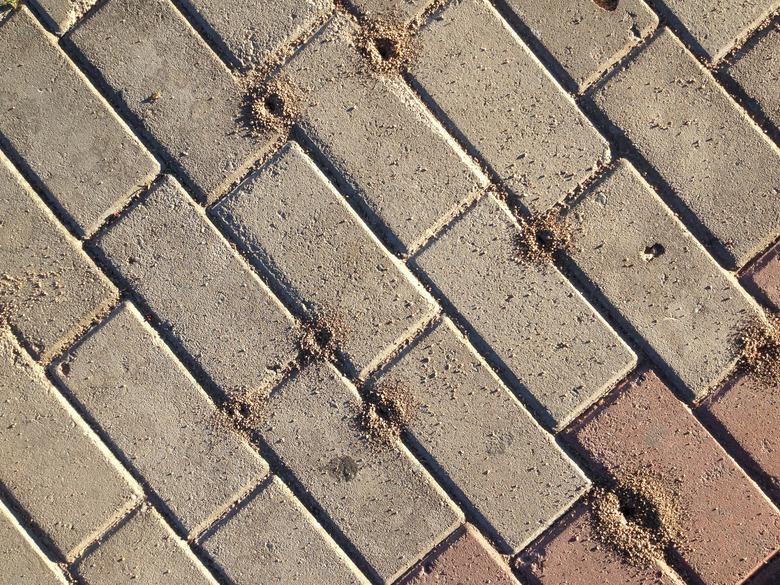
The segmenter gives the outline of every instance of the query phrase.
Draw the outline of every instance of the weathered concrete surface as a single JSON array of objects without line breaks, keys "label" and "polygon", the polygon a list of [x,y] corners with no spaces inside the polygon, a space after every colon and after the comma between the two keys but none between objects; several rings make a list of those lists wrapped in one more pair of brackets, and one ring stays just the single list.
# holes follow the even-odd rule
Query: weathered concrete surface
[{"label": "weathered concrete surface", "polygon": [[399,338],[411,335],[433,316],[434,306],[422,287],[413,286],[413,279],[404,266],[395,260],[370,233],[324,176],[296,143],[289,143],[274,159],[252,175],[211,211],[229,234],[272,279],[281,284],[285,292],[300,309],[315,315],[324,313],[339,322],[331,325],[343,329],[338,344],[354,375],[359,375],[385,354]]},{"label": "weathered concrete surface", "polygon": [[0,152],[0,320],[8,323],[20,334],[26,347],[37,359],[48,360],[65,344],[87,327],[92,320],[116,301],[117,291],[78,246],[77,242],[62,226]]},{"label": "weathered concrete surface", "polygon": [[592,98],[625,137],[631,141],[645,160],[655,168],[672,190],[669,194],[687,227],[730,269],[739,268],[770,244],[780,233],[780,151],[739,108],[712,77],[668,30],[664,28],[631,62],[629,67],[618,71],[595,89]]},{"label": "weathered concrete surface", "polygon": [[594,173],[598,163],[609,157],[608,144],[578,109],[573,101],[554,81],[526,46],[502,22],[489,4],[482,0],[455,0],[431,18],[419,33],[420,54],[410,68],[416,87],[434,103],[434,108],[441,111],[452,130],[501,180],[503,185],[518,196],[521,204],[533,211],[544,211]]},{"label": "weathered concrete surface", "polygon": [[0,482],[67,558],[71,559],[90,541],[127,511],[137,497],[137,489],[90,430],[45,378],[42,370],[18,347],[10,334],[5,331],[0,337],[0,414]]},{"label": "weathered concrete surface", "polygon": [[428,237],[438,227],[458,211],[461,203],[470,199],[483,184],[471,162],[459,155],[442,131],[413,97],[409,89],[392,76],[378,77],[369,70],[367,61],[353,45],[358,28],[343,15],[336,15],[282,69],[282,74],[290,79],[300,91],[301,129],[337,173],[349,196],[358,202],[371,222],[379,227],[379,235],[397,251],[407,253]]},{"label": "weathered concrete surface", "polygon": [[254,585],[262,583],[304,583],[308,585],[369,585],[365,578],[278,477],[272,476],[269,480],[208,534],[202,542],[204,548],[235,585]]},{"label": "weathered concrete surface", "polygon": [[87,554],[77,562],[77,572],[90,583],[110,583],[114,585],[145,583],[160,585],[180,585],[185,583],[193,585],[217,585],[214,580],[184,542],[180,540],[153,509],[145,507],[134,512]]},{"label": "weathered concrete surface", "polygon": [[408,23],[416,18],[422,16],[427,7],[432,4],[434,0],[346,0],[352,5],[357,8],[362,15],[371,20],[386,21],[403,24]]},{"label": "weathered concrete surface", "polygon": [[218,417],[215,406],[130,303],[123,303],[115,312],[52,365],[50,371],[75,397],[110,440],[158,495],[189,534],[194,534],[269,471],[267,464]]},{"label": "weathered concrete surface", "polygon": [[261,137],[253,136],[244,120],[243,91],[230,72],[168,0],[109,0],[83,20],[68,36],[68,46],[73,48],[128,111],[143,133],[160,148],[160,154],[172,168],[185,177],[195,196],[202,202],[212,202],[245,173],[249,166],[258,159],[274,137],[270,135]]},{"label": "weathered concrete surface", "polygon": [[572,202],[566,216],[577,237],[569,254],[572,269],[595,294],[604,298],[616,317],[635,333],[636,342],[673,378],[691,399],[699,399],[723,378],[736,360],[732,336],[751,316],[758,314],[758,307],[730,274],[720,268],[628,162],[621,159],[609,173]]},{"label": "weathered concrete surface", "polygon": [[[376,384],[400,385],[407,389],[422,406],[419,418],[411,423],[408,430],[420,448],[422,458],[428,459],[435,473],[458,494],[481,521],[482,529],[500,544],[499,551],[510,554],[518,551],[546,528],[581,495],[589,483],[582,473],[557,446],[550,435],[541,429],[524,408],[473,350],[465,342],[450,321],[439,321],[432,330],[417,340],[377,378]],[[529,496],[544,493],[543,499]]]},{"label": "weathered concrete surface", "polygon": [[463,516],[432,480],[428,474],[401,445],[383,451],[371,446],[356,426],[356,408],[351,402],[359,403],[359,395],[329,364],[313,363],[273,391],[268,401],[266,421],[260,424],[262,437],[345,536],[375,571],[380,582],[389,584],[462,522]]},{"label": "weathered concrete surface", "polygon": [[255,388],[275,376],[275,370],[287,364],[296,353],[292,319],[257,277],[210,223],[202,210],[195,205],[173,178],[166,176],[94,241],[99,251],[124,280],[162,320],[164,333],[187,354],[225,393],[240,387]]},{"label": "weathered concrete surface", "polygon": [[520,230],[517,224],[492,196],[486,196],[451,225],[412,259],[413,263],[463,318],[470,332],[477,335],[488,354],[493,353],[499,366],[521,397],[545,423],[559,430],[633,368],[636,359],[633,353],[566,279],[550,264],[543,266],[529,265],[515,259],[515,238]]},{"label": "weathered concrete surface", "polygon": [[90,235],[100,227],[106,217],[123,206],[131,194],[158,174],[159,166],[59,48],[52,37],[45,32],[26,7],[20,7],[0,27],[0,54],[8,56],[0,62],[0,141],[9,145],[21,162],[20,168],[28,168],[44,192],[51,197],[72,221],[78,235]]}]

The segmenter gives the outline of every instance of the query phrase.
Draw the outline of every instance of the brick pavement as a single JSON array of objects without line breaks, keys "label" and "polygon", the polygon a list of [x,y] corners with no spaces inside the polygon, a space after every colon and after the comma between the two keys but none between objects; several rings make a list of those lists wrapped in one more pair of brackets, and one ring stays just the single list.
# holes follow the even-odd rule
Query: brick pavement
[{"label": "brick pavement", "polygon": [[[778,1],[652,0],[287,0],[259,4],[242,0],[31,0],[0,8],[0,540],[0,583],[410,584],[768,584],[780,581],[779,383],[744,369],[734,343],[749,319],[780,308],[780,159],[777,125]],[[259,99],[267,120],[291,110],[293,120],[251,125],[253,87],[288,88]],[[547,249],[567,230],[572,242],[539,260],[520,257],[520,238]],[[561,224],[527,234],[550,209]],[[780,360],[777,338],[763,347],[763,358]]]}]

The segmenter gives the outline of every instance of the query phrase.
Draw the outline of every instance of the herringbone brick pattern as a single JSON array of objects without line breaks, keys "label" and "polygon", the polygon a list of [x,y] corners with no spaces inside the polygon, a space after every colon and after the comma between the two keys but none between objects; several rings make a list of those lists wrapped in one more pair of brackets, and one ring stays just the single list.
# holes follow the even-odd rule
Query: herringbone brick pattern
[{"label": "herringbone brick pattern", "polygon": [[0,584],[82,583],[339,584],[759,584],[780,582],[780,329],[780,158],[778,121],[780,1],[707,0],[133,0],[9,0],[0,17]]}]

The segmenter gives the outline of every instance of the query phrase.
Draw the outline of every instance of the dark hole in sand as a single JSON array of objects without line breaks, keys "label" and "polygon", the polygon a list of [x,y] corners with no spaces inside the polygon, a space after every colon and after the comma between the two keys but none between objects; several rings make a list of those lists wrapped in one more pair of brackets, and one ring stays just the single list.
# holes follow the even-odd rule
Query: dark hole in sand
[{"label": "dark hole in sand", "polygon": [[643,257],[645,261],[649,261],[662,255],[666,252],[665,248],[661,243],[656,243],[651,246],[646,247],[644,251]]},{"label": "dark hole in sand", "polygon": [[398,57],[400,53],[398,43],[396,40],[390,38],[380,37],[374,40],[374,44],[380,57],[384,60],[390,60]]}]

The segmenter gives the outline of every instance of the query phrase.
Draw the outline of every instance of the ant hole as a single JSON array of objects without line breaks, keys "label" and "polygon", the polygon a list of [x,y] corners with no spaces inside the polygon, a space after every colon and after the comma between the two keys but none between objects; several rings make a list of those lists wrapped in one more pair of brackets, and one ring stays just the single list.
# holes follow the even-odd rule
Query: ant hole
[{"label": "ant hole", "polygon": [[60,369],[63,374],[63,375],[67,376],[69,375],[71,370],[70,365],[66,362],[65,362],[60,365]]},{"label": "ant hole", "polygon": [[374,44],[378,53],[383,60],[389,60],[398,56],[398,42],[389,38],[378,38],[374,40]]},{"label": "ant hole", "polygon": [[656,243],[651,246],[646,247],[643,254],[643,259],[648,262],[655,258],[659,257],[665,253],[665,248],[661,243]]},{"label": "ant hole", "polygon": [[282,114],[284,109],[284,102],[281,96],[275,93],[272,93],[265,97],[264,102],[264,107],[270,114],[278,116]]}]

